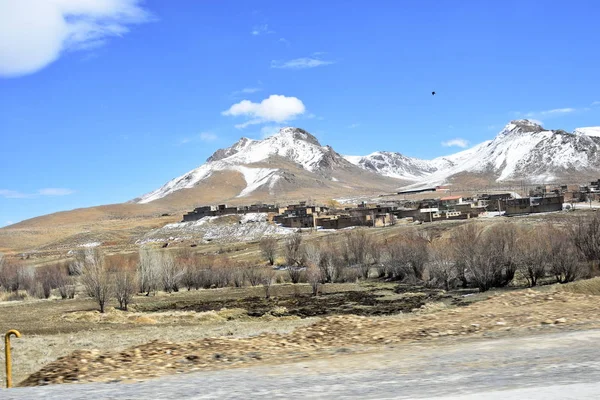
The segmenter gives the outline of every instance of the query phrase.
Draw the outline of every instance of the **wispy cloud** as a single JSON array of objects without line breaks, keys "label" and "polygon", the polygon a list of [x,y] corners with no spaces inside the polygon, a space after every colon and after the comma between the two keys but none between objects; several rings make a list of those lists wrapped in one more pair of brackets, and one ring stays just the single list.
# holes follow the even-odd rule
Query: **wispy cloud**
[{"label": "wispy cloud", "polygon": [[127,33],[131,25],[150,21],[154,19],[147,10],[140,6],[141,0],[55,0],[51,1],[0,1],[0,72],[0,76],[15,77],[34,73],[55,61],[67,51],[78,51],[94,49],[104,45],[109,37],[120,37]]},{"label": "wispy cloud", "polygon": [[200,140],[206,142],[210,142],[214,141],[218,139],[218,136],[215,134],[211,132],[202,132],[199,137]]},{"label": "wispy cloud", "polygon": [[555,115],[556,116],[560,115],[569,114],[577,111],[577,109],[573,108],[559,108],[557,109],[553,109],[535,112],[530,112],[526,114],[527,117],[544,116],[551,116]]},{"label": "wispy cloud", "polygon": [[183,138],[179,140],[176,144],[180,146],[186,144],[200,141],[205,142],[211,142],[215,141],[219,138],[218,137],[215,133],[206,131],[193,136]]},{"label": "wispy cloud", "polygon": [[233,92],[231,94],[232,99],[233,98],[238,98],[244,95],[257,93],[258,92],[262,91],[263,89],[259,87],[247,87]]},{"label": "wispy cloud", "polygon": [[257,36],[265,34],[272,34],[276,32],[270,29],[269,28],[268,24],[261,24],[263,25],[258,25],[254,26],[251,32],[252,35]]},{"label": "wispy cloud", "polygon": [[248,87],[250,88],[245,88],[240,91],[241,93],[245,94],[249,94],[258,92],[262,90],[261,88],[253,87]]},{"label": "wispy cloud", "polygon": [[39,190],[35,193],[26,193],[14,190],[0,189],[0,197],[8,199],[16,199],[33,198],[41,196],[64,196],[73,194],[75,191],[71,189],[63,188],[44,188]]},{"label": "wispy cloud", "polygon": [[591,106],[600,106],[600,101],[595,101],[591,103]]},{"label": "wispy cloud", "polygon": [[353,123],[349,125],[348,128],[350,129],[354,129],[360,126],[361,125],[357,123]]},{"label": "wispy cloud", "polygon": [[334,61],[321,59],[320,56],[325,53],[315,53],[310,57],[306,57],[298,58],[286,61],[276,60],[271,60],[271,68],[282,69],[305,69],[318,67],[330,65],[335,63]]},{"label": "wispy cloud", "polygon": [[252,125],[272,122],[281,123],[295,118],[300,115],[304,114],[306,110],[305,106],[301,100],[295,97],[289,97],[282,95],[272,95],[258,103],[247,100],[234,104],[227,110],[220,113],[225,116],[240,117],[240,116],[248,118],[246,122],[235,125],[235,127],[240,129]]},{"label": "wispy cloud", "polygon": [[454,147],[467,148],[469,145],[469,141],[466,140],[461,138],[456,138],[440,143],[445,147]]},{"label": "wispy cloud", "polygon": [[4,198],[11,199],[24,198],[28,198],[32,197],[32,195],[24,193],[17,191],[4,189],[0,189],[0,196]]},{"label": "wispy cloud", "polygon": [[75,192],[74,190],[66,188],[45,188],[40,190],[39,189],[38,194],[44,196],[64,196],[74,194]]},{"label": "wispy cloud", "polygon": [[288,47],[292,46],[291,45],[291,42],[285,38],[282,37],[278,39],[278,42],[283,44],[287,46]]}]

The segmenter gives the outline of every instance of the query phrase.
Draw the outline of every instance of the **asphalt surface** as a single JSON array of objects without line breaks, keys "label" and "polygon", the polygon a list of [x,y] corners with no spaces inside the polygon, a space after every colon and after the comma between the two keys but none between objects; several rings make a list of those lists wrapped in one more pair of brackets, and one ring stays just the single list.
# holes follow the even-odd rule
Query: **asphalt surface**
[{"label": "asphalt surface", "polygon": [[76,384],[0,390],[0,399],[43,399],[54,400],[77,399],[306,399],[442,399],[447,400],[502,399],[600,399],[600,330],[587,331],[552,333],[526,337],[477,340],[455,340],[444,343],[398,346],[369,353],[342,355],[332,358],[269,366],[258,366],[229,370],[193,373],[166,377],[138,383]]}]

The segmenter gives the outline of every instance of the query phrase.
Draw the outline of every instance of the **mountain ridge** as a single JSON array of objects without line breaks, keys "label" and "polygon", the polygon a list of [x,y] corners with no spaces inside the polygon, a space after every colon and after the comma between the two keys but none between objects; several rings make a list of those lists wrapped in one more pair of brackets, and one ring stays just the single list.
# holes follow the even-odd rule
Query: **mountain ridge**
[{"label": "mountain ridge", "polygon": [[317,187],[330,190],[362,188],[394,190],[398,188],[415,188],[454,182],[461,175],[474,175],[484,177],[491,182],[503,182],[524,180],[541,183],[553,179],[574,179],[578,176],[591,176],[600,173],[600,127],[579,128],[570,133],[563,130],[548,130],[539,124],[525,119],[511,121],[492,139],[456,153],[427,160],[409,157],[397,152],[387,151],[378,151],[365,156],[345,156],[338,153],[330,146],[323,146],[316,137],[303,129],[291,127],[283,128],[276,134],[261,140],[256,140],[243,137],[230,147],[216,150],[203,165],[168,182],[158,189],[132,201],[143,204],[167,197],[180,190],[201,186],[203,182],[217,172],[241,174],[247,186],[239,188],[237,198],[260,193],[271,196],[290,191]]}]

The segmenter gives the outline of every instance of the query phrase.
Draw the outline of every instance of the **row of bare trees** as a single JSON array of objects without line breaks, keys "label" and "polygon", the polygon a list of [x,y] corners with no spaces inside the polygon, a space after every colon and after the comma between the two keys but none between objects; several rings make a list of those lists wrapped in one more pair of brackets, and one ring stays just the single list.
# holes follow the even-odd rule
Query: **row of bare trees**
[{"label": "row of bare trees", "polygon": [[319,285],[331,282],[342,282],[362,277],[376,276],[383,279],[414,282],[422,282],[448,290],[457,287],[474,287],[481,291],[508,286],[517,280],[531,286],[537,286],[542,279],[565,283],[588,276],[592,265],[597,265],[600,258],[600,217],[587,220],[580,219],[577,223],[563,226],[545,225],[523,225],[507,222],[486,226],[474,223],[466,224],[434,240],[423,230],[408,230],[399,236],[382,240],[362,229],[356,229],[345,233],[341,240],[330,237],[303,244],[300,234],[291,235],[284,240],[283,251],[290,280],[296,284],[302,277],[313,286],[313,292],[317,294]]},{"label": "row of bare trees", "polygon": [[589,259],[579,249],[571,226],[557,227],[552,225],[522,226],[511,223],[501,223],[485,229],[475,224],[468,224],[454,231],[450,238],[439,243],[439,249],[432,251],[432,261],[430,265],[430,279],[440,282],[447,288],[454,285],[473,286],[485,291],[495,287],[503,287],[512,283],[517,277],[527,282],[529,286],[537,286],[541,279],[550,277],[559,283],[567,283],[589,275],[590,269]]},{"label": "row of bare trees", "polygon": [[62,299],[73,298],[75,294],[75,283],[68,271],[68,264],[64,263],[33,268],[25,263],[21,260],[13,259],[9,259],[0,254],[0,286],[4,291],[12,293],[14,298],[18,298],[19,291],[27,291],[30,296],[40,298],[50,298],[52,290],[56,289]]}]

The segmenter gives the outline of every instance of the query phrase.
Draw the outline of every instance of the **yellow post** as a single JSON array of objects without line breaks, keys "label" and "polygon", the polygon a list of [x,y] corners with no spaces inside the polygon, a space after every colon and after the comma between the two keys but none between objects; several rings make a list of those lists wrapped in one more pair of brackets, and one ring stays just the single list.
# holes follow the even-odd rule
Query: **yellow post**
[{"label": "yellow post", "polygon": [[13,329],[8,331],[5,335],[5,352],[6,374],[6,387],[11,389],[12,385],[12,370],[11,359],[10,340],[10,336],[13,335],[18,338],[22,337],[19,331]]}]

